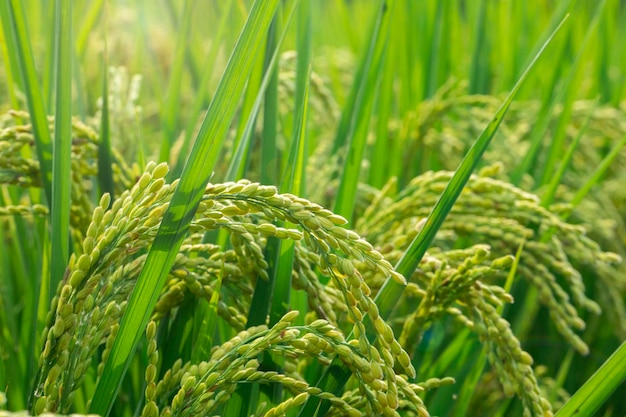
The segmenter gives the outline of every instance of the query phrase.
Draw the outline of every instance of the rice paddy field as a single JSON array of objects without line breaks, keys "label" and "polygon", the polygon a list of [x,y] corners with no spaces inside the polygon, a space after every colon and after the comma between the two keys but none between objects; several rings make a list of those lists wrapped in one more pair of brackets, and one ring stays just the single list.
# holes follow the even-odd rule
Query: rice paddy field
[{"label": "rice paddy field", "polygon": [[487,416],[625,417],[626,413],[626,142],[626,2],[618,0],[217,0],[4,0],[0,4],[0,417],[78,415],[133,417],[214,416],[230,417]]}]

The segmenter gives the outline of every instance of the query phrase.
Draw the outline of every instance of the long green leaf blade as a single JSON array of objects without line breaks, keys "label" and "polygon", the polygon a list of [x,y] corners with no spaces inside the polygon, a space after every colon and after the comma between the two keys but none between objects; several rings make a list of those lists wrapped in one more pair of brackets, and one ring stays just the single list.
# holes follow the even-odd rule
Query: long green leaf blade
[{"label": "long green leaf blade", "polygon": [[557,163],[561,159],[563,150],[565,147],[566,129],[571,119],[572,110],[582,75],[581,67],[584,62],[585,54],[593,35],[596,31],[601,16],[607,2],[605,0],[597,2],[593,18],[588,27],[583,40],[580,45],[574,62],[567,77],[567,83],[572,86],[564,90],[561,112],[557,126],[552,135],[548,151],[548,156],[542,167],[541,185],[546,185],[553,176]]},{"label": "long green leaf blade", "polygon": [[[185,129],[185,135],[183,141],[177,160],[170,173],[171,178],[178,178],[182,172],[192,140],[197,121],[199,120],[202,111],[208,101],[208,85],[213,71],[205,70],[202,75],[188,119]],[[220,50],[219,45],[222,41],[229,23],[229,19],[232,7],[235,2],[234,0],[228,0],[225,5],[225,9],[217,29],[212,47],[203,65],[204,68],[213,68]]]},{"label": "long green leaf blade", "polygon": [[354,80],[340,118],[340,122],[335,135],[335,139],[333,145],[333,153],[337,152],[345,146],[354,129],[355,118],[356,110],[360,104],[359,100],[362,95],[365,82],[364,78],[367,77],[373,56],[373,51],[382,21],[387,11],[386,0],[378,1],[377,8],[378,11],[371,26],[372,28],[370,37],[367,42],[368,48],[365,55],[362,57],[356,70]]},{"label": "long green leaf blade", "polygon": [[336,213],[350,220],[354,209],[354,204],[368,133],[374,101],[381,74],[381,67],[384,61],[388,36],[388,29],[391,12],[394,2],[385,0],[379,10],[372,37],[368,46],[368,53],[363,59],[361,76],[355,79],[357,93],[347,130],[345,135],[347,142],[347,153],[344,161],[344,165],[341,175],[341,179],[334,207]]},{"label": "long green leaf blade", "polygon": [[568,147],[565,153],[561,158],[559,167],[553,175],[551,180],[548,185],[545,193],[543,194],[541,202],[543,207],[548,207],[553,203],[559,184],[560,184],[578,146],[583,136],[587,129],[587,127],[595,109],[595,104],[594,107],[590,110],[576,136]]},{"label": "long green leaf blade", "polygon": [[17,45],[8,45],[9,56],[18,63],[19,73],[27,100],[36,145],[36,149],[40,165],[41,176],[46,197],[50,205],[52,201],[52,162],[53,156],[51,135],[48,127],[47,116],[41,87],[37,76],[32,49],[29,39],[23,7],[20,0],[0,1],[0,14],[5,32],[12,31],[10,36],[5,35],[5,39],[15,41]]},{"label": "long green leaf blade", "polygon": [[[194,334],[196,338],[191,358],[193,363],[199,363],[209,357],[211,348],[213,344],[213,337],[217,322],[218,312],[218,305],[220,297],[220,292],[224,271],[223,264],[220,273],[217,277],[215,288],[208,305],[204,305],[205,308],[199,310],[203,313],[196,324],[197,328]],[[205,303],[201,299],[200,303]]]},{"label": "long green leaf blade", "polygon": [[256,35],[266,32],[278,4],[279,0],[257,1],[254,4],[220,82],[197,137],[190,156],[184,168],[180,182],[173,196],[131,297],[126,311],[122,317],[119,333],[113,345],[96,390],[91,407],[91,412],[105,416],[109,413],[142,332],[147,323],[194,214],[219,154],[240,98],[256,52],[260,49],[262,38]]},{"label": "long green leaf blade", "polygon": [[[98,148],[98,181],[101,193],[110,193],[112,202],[114,199],[114,188],[111,147],[110,121],[109,106],[109,89],[108,47],[107,34],[105,30],[104,37],[103,66],[102,78],[102,102],[100,126],[100,145]],[[105,26],[108,17],[105,9]]]},{"label": "long green leaf blade", "polygon": [[[69,255],[69,230],[71,195],[71,147],[72,143],[71,120],[71,91],[72,75],[71,9],[71,0],[57,0],[55,7],[55,30],[56,92],[55,119],[53,161],[52,196],[51,222],[52,226],[51,279],[49,290],[54,292],[63,276]],[[49,294],[50,299],[53,294]]]},{"label": "long green leaf blade", "polygon": [[606,400],[626,379],[626,342],[623,342],[621,345],[598,370],[556,413],[555,417],[568,417],[572,416],[581,417],[588,417],[593,416],[596,411]]},{"label": "long green leaf blade", "polygon": [[605,157],[594,171],[593,173],[583,185],[579,189],[571,200],[570,204],[574,207],[578,206],[593,187],[600,182],[603,176],[620,154],[622,150],[626,145],[626,133]]},{"label": "long green leaf blade", "polygon": [[98,19],[105,9],[105,0],[96,0],[91,2],[87,11],[84,15],[81,26],[77,33],[76,40],[76,52],[78,56],[83,56],[86,49],[87,41],[92,33],[96,24]]},{"label": "long green leaf blade", "polygon": [[176,137],[177,123],[180,107],[181,86],[185,60],[185,55],[188,48],[188,44],[190,24],[195,3],[193,0],[185,0],[181,20],[179,34],[175,51],[175,55],[163,106],[162,117],[163,138],[161,145],[159,160],[165,162],[169,161],[170,150]]},{"label": "long green leaf blade", "polygon": [[0,17],[3,29],[0,33],[0,49],[1,49],[5,75],[9,99],[8,101],[13,108],[19,108],[19,104],[16,92],[16,83],[15,78],[19,72],[16,63],[10,58],[17,55],[15,52],[9,52],[16,47],[17,43],[14,37],[15,35],[13,31],[5,29],[9,20],[9,14],[7,4],[3,3],[0,7]]}]

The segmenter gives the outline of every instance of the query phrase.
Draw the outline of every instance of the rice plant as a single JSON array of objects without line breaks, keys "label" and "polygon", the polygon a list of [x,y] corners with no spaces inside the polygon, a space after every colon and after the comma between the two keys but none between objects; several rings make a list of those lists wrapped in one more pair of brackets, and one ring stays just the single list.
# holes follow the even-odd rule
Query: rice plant
[{"label": "rice plant", "polygon": [[0,108],[0,416],[228,416],[622,416],[626,411],[622,400],[626,370],[626,270],[626,195],[623,190],[626,136],[624,97],[626,7],[620,0],[528,2],[373,0],[128,1],[9,0],[0,3],[2,52]]}]

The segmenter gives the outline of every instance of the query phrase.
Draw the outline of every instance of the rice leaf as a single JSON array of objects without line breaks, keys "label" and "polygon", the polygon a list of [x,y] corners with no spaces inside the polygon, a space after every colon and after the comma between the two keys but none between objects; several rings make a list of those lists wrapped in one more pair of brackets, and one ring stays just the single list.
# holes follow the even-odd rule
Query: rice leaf
[{"label": "rice leaf", "polygon": [[387,0],[380,0],[377,5],[377,12],[374,20],[369,27],[371,34],[366,43],[368,47],[364,56],[360,59],[351,88],[341,115],[340,121],[335,135],[335,139],[333,145],[333,153],[340,151],[347,143],[352,134],[354,126],[357,109],[360,104],[359,98],[363,95],[363,90],[366,86],[365,79],[369,70],[373,58],[374,48],[379,31],[380,26],[387,11]]},{"label": "rice leaf", "polygon": [[220,273],[217,277],[215,288],[208,305],[201,301],[202,305],[206,306],[206,311],[199,310],[202,314],[196,314],[201,319],[193,333],[196,337],[191,359],[193,363],[199,363],[209,357],[211,347],[213,346],[213,336],[216,330],[218,303],[219,302],[221,285],[224,273],[223,264]]},{"label": "rice leaf", "polygon": [[[42,89],[45,99],[45,107],[50,113],[55,106],[56,80],[56,43],[55,36],[50,36],[45,38],[45,42],[47,43],[44,54],[43,67],[45,70],[41,78],[42,80]],[[48,17],[41,22],[45,29],[50,33],[54,33],[56,29],[55,26],[56,2],[50,2],[47,4],[48,12],[46,17]]]},{"label": "rice leaf", "polygon": [[429,67],[427,71],[426,70],[424,85],[425,83],[425,100],[431,97],[435,94],[440,82],[439,77],[441,61],[440,54],[445,50],[442,48],[443,26],[443,22],[445,14],[444,10],[446,2],[436,2],[436,11],[432,36],[428,57]]},{"label": "rice leaf", "polygon": [[[34,335],[36,320],[36,308],[25,309],[25,319],[20,327],[20,319],[15,315],[11,306],[11,294],[23,294],[21,302],[33,307],[37,305],[38,294],[36,289],[29,290],[30,284],[27,279],[31,276],[25,269],[25,255],[21,245],[17,245],[11,250],[3,251],[0,266],[3,270],[15,270],[14,280],[6,279],[1,281],[0,302],[0,353],[3,357],[0,361],[0,386],[5,387],[12,381],[11,388],[12,395],[7,399],[9,407],[22,409],[26,407],[25,398],[29,388],[23,364],[27,361],[27,355],[34,350],[21,350],[17,352],[17,356],[9,356],[9,352],[14,352],[14,348],[22,343],[29,348],[33,348],[33,340],[29,338],[30,334]],[[17,222],[10,222],[5,229],[0,230],[0,239],[6,239],[10,236],[14,236],[25,229]],[[6,203],[6,199],[0,195],[0,203]]]},{"label": "rice leaf", "polygon": [[[98,148],[98,181],[100,188],[101,194],[105,193],[109,193],[111,197],[111,201],[115,199],[112,164],[110,129],[109,106],[109,90],[108,77],[109,73],[108,62],[108,52],[107,33],[105,30],[104,37],[104,42],[102,82],[102,102],[100,126],[100,145]],[[106,22],[106,14],[105,16],[105,24]]]},{"label": "rice leaf", "polygon": [[185,0],[181,20],[180,28],[171,73],[170,75],[162,111],[162,126],[164,138],[161,142],[161,147],[159,157],[159,162],[169,161],[170,150],[176,138],[177,132],[178,119],[180,108],[181,85],[185,61],[185,55],[188,48],[189,34],[193,12],[195,4],[194,0]]},{"label": "rice leaf", "polygon": [[41,174],[44,190],[48,203],[52,205],[52,162],[53,156],[51,135],[48,128],[47,115],[44,99],[37,75],[33,56],[32,47],[29,40],[24,11],[20,0],[11,0],[0,2],[0,16],[6,40],[11,43],[7,44],[8,54],[11,60],[17,63],[19,77],[25,94],[34,134],[36,151],[40,165]]},{"label": "rice leaf", "polygon": [[594,172],[582,186],[578,190],[570,202],[573,207],[577,207],[580,203],[593,187],[600,182],[603,176],[619,155],[621,151],[626,145],[626,135],[624,135],[605,157],[598,166]]},{"label": "rice leaf", "polygon": [[[7,87],[7,91],[9,98],[9,102],[12,108],[18,108],[19,105],[16,93],[16,87],[15,74],[19,73],[19,71],[14,60],[10,59],[9,50],[10,47],[14,47],[16,44],[13,31],[9,30],[2,30],[0,33],[0,48],[4,65],[4,69]],[[0,15],[2,18],[2,26],[5,27],[4,18],[5,20],[6,7],[0,7]]]},{"label": "rice leaf", "polygon": [[[218,176],[215,181],[225,181],[227,177],[239,179],[243,178],[245,171],[249,164],[250,152],[253,146],[249,146],[257,123],[257,113],[254,112],[255,102],[260,100],[259,92],[262,81],[264,77],[264,56],[259,53],[253,67],[246,89],[239,112],[239,120],[235,134],[232,142],[235,153],[231,159],[228,169],[224,177]],[[237,166],[243,171],[240,176],[233,176],[234,160],[235,156],[237,159]],[[252,126],[251,130],[248,126]]]},{"label": "rice leaf", "polygon": [[[72,4],[71,0],[56,1],[55,8],[55,34],[56,90],[55,120],[53,158],[52,197],[51,218],[52,229],[51,234],[52,241],[50,291],[55,291],[64,274],[69,255],[70,243],[69,237],[71,194],[71,157],[72,135],[71,127],[72,109],[71,101],[72,67]],[[50,293],[49,299],[53,298]]]},{"label": "rice leaf", "polygon": [[469,82],[468,89],[470,94],[486,93],[488,90],[488,82],[489,69],[488,50],[489,46],[486,41],[486,37],[488,26],[484,23],[486,18],[487,10],[487,0],[479,0],[478,13],[473,39],[475,39],[470,66]]},{"label": "rice leaf", "polygon": [[608,398],[626,379],[626,342],[623,342],[620,346],[585,383],[558,411],[554,417],[568,417],[572,416],[581,417],[586,417],[593,416],[598,409]]},{"label": "rice leaf", "polygon": [[[262,169],[260,175],[260,182],[265,184],[276,183],[279,168],[276,142],[277,138],[279,110],[278,109],[278,63],[277,68],[275,72],[270,72],[268,83],[264,97],[263,110],[263,124],[261,138],[261,145],[260,156]],[[273,20],[267,40],[265,61],[268,68],[270,59],[269,54],[272,50],[277,50],[276,40],[276,36],[280,31],[280,21],[278,14]]]},{"label": "rice leaf", "polygon": [[[578,66],[581,62],[579,54],[575,64],[570,66],[566,76],[561,73],[566,69],[558,65],[548,69],[552,71],[548,92],[542,101],[541,107],[536,121],[533,125],[532,130],[529,135],[531,143],[529,148],[521,162],[513,171],[511,175],[511,180],[513,184],[519,185],[524,175],[534,173],[537,158],[541,151],[546,134],[554,113],[555,106],[562,102],[567,103],[566,96],[574,79],[577,72]],[[553,15],[553,22],[566,12],[566,7],[570,2],[563,2],[555,11]],[[555,61],[565,60],[565,56],[567,51],[567,45],[563,44],[556,53]],[[555,152],[559,152],[562,150],[555,148]],[[592,33],[588,29],[587,34]]]},{"label": "rice leaf", "polygon": [[390,8],[393,8],[393,1],[384,1],[379,10],[368,46],[367,53],[363,58],[353,85],[355,102],[350,101],[343,112],[340,126],[337,132],[337,138],[341,137],[346,146],[346,155],[334,207],[336,213],[350,220],[354,209],[354,202],[367,139],[371,115],[385,53],[389,22]]},{"label": "rice leaf", "polygon": [[593,17],[588,27],[583,40],[580,45],[574,62],[567,77],[566,85],[571,82],[571,87],[567,88],[563,87],[564,95],[562,105],[563,107],[560,113],[558,123],[549,143],[546,162],[542,165],[541,185],[547,184],[553,176],[557,163],[561,160],[564,147],[565,149],[566,129],[570,122],[573,106],[583,73],[582,68],[592,37],[595,33],[607,1],[604,0],[597,3]]},{"label": "rice leaf", "polygon": [[[212,73],[212,71],[204,70],[198,86],[185,128],[185,134],[181,148],[178,153],[178,157],[173,167],[169,176],[172,178],[178,178],[183,170],[184,164],[188,155],[197,123],[200,118],[209,96],[208,88]],[[226,30],[229,26],[232,6],[235,2],[234,0],[228,0],[226,4],[216,32],[212,46],[203,65],[203,68],[214,68],[218,53],[220,49],[219,46],[225,36]]]},{"label": "rice leaf", "polygon": [[558,187],[564,175],[583,136],[586,131],[596,106],[596,105],[590,110],[576,136],[568,147],[565,153],[560,159],[559,166],[555,174],[553,175],[546,191],[542,197],[542,205],[545,207],[549,207],[553,202]]},{"label": "rice leaf", "polygon": [[82,14],[83,17],[81,26],[77,33],[75,40],[76,48],[76,52],[79,57],[82,57],[86,49],[88,39],[94,30],[99,17],[104,11],[105,0],[97,0],[90,2],[87,12]]},{"label": "rice leaf", "polygon": [[[393,107],[395,97],[394,90],[395,73],[397,64],[397,58],[400,53],[397,40],[393,38],[401,35],[391,32],[389,36],[387,47],[388,50],[381,65],[380,86],[375,106],[376,118],[376,140],[369,156],[370,165],[369,172],[369,184],[380,189],[386,181],[387,168],[390,163],[390,159],[387,150],[389,143],[389,134],[388,129]],[[390,13],[393,25],[397,22],[399,14],[397,5]]]}]

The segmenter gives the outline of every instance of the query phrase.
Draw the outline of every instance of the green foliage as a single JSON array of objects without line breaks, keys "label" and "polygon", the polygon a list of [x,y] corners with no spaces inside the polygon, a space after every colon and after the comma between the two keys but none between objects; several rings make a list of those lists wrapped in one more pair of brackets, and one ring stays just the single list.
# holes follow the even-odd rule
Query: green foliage
[{"label": "green foliage", "polygon": [[616,390],[626,373],[626,266],[626,235],[624,67],[626,8],[621,1],[450,2],[394,0],[159,2],[160,8],[138,0],[126,3],[56,1],[43,8],[38,0],[10,0],[1,6],[2,40],[0,143],[0,417],[38,415],[191,416],[476,416],[624,415],[626,410]]}]

